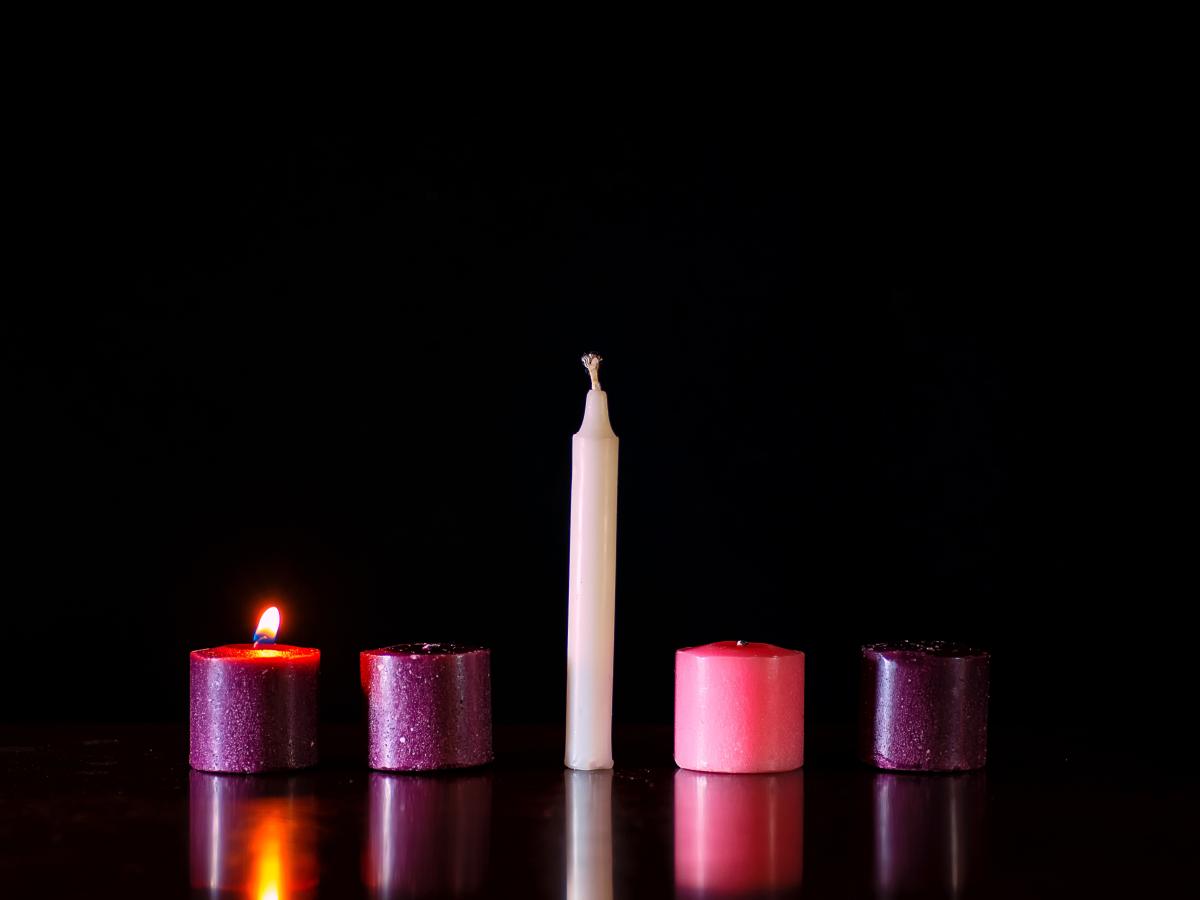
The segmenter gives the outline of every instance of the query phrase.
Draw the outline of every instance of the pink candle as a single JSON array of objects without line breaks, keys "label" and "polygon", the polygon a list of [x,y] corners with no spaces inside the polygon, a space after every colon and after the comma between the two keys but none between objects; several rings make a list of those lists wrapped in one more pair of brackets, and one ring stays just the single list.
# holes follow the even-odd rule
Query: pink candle
[{"label": "pink candle", "polygon": [[737,773],[789,771],[803,766],[804,746],[804,653],[763,643],[725,641],[676,651],[675,744],[674,757],[679,767],[702,771]]},{"label": "pink candle", "polygon": [[676,894],[679,898],[717,896],[728,897],[753,892],[774,892],[799,886],[803,867],[803,772],[747,775],[700,773],[682,770],[674,778],[674,851]]}]

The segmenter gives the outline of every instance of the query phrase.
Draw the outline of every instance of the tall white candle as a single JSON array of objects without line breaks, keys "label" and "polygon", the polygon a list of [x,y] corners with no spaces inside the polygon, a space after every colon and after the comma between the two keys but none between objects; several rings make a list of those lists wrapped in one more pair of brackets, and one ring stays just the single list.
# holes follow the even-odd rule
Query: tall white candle
[{"label": "tall white candle", "polygon": [[566,767],[583,770],[612,768],[611,738],[615,596],[618,439],[610,426],[606,394],[600,387],[598,372],[601,357],[591,353],[582,358],[591,376],[592,387],[587,396],[583,422],[573,438],[568,637],[567,658]]}]

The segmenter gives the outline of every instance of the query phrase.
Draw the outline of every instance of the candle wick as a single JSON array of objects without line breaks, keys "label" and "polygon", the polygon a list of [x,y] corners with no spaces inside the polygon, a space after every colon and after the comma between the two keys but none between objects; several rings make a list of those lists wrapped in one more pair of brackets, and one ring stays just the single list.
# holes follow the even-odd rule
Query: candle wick
[{"label": "candle wick", "polygon": [[601,390],[598,373],[599,365],[602,360],[601,356],[595,353],[587,353],[582,358],[583,365],[586,367],[590,375],[592,387],[593,390]]}]

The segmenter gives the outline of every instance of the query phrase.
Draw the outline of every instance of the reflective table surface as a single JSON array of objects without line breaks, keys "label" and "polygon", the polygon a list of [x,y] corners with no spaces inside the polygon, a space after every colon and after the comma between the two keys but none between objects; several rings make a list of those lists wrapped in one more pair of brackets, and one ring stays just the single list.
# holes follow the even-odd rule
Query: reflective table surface
[{"label": "reflective table surface", "polygon": [[956,776],[873,772],[848,758],[844,736],[810,735],[810,759],[804,771],[778,775],[707,775],[674,768],[669,728],[619,729],[614,742],[619,764],[613,772],[575,773],[561,768],[561,728],[499,729],[495,765],[456,773],[414,776],[368,772],[362,763],[366,739],[357,728],[326,727],[320,768],[292,775],[224,776],[190,771],[186,764],[186,729],[175,726],[0,726],[0,897],[106,896],[296,898],[325,897],[1062,897],[1190,893],[1200,781],[1194,773],[1101,760],[1078,761],[1067,747],[995,753],[988,770]]}]

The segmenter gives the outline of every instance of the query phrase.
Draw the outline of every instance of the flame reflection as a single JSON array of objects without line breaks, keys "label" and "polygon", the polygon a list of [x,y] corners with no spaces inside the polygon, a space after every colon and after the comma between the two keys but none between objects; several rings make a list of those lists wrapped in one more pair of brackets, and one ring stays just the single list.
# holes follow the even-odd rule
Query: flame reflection
[{"label": "flame reflection", "polygon": [[237,897],[258,900],[303,900],[317,895],[318,867],[316,847],[316,798],[302,787],[301,776],[285,777],[222,775],[192,771],[189,784],[190,882],[195,891],[211,897]]},{"label": "flame reflection", "polygon": [[369,830],[364,867],[364,881],[375,897],[384,898],[439,896],[458,897],[479,896],[487,876],[490,836],[492,777],[489,772],[465,774],[408,775],[372,772],[369,777]]},{"label": "flame reflection", "polygon": [[958,897],[979,879],[986,784],[984,772],[960,774],[931,774],[879,773],[874,776],[874,878],[877,895],[886,899],[919,895],[931,897]]},{"label": "flame reflection", "polygon": [[800,887],[803,867],[803,771],[771,774],[720,774],[679,769],[674,778],[674,856],[677,895],[689,897],[727,896],[748,892],[772,892]]}]

